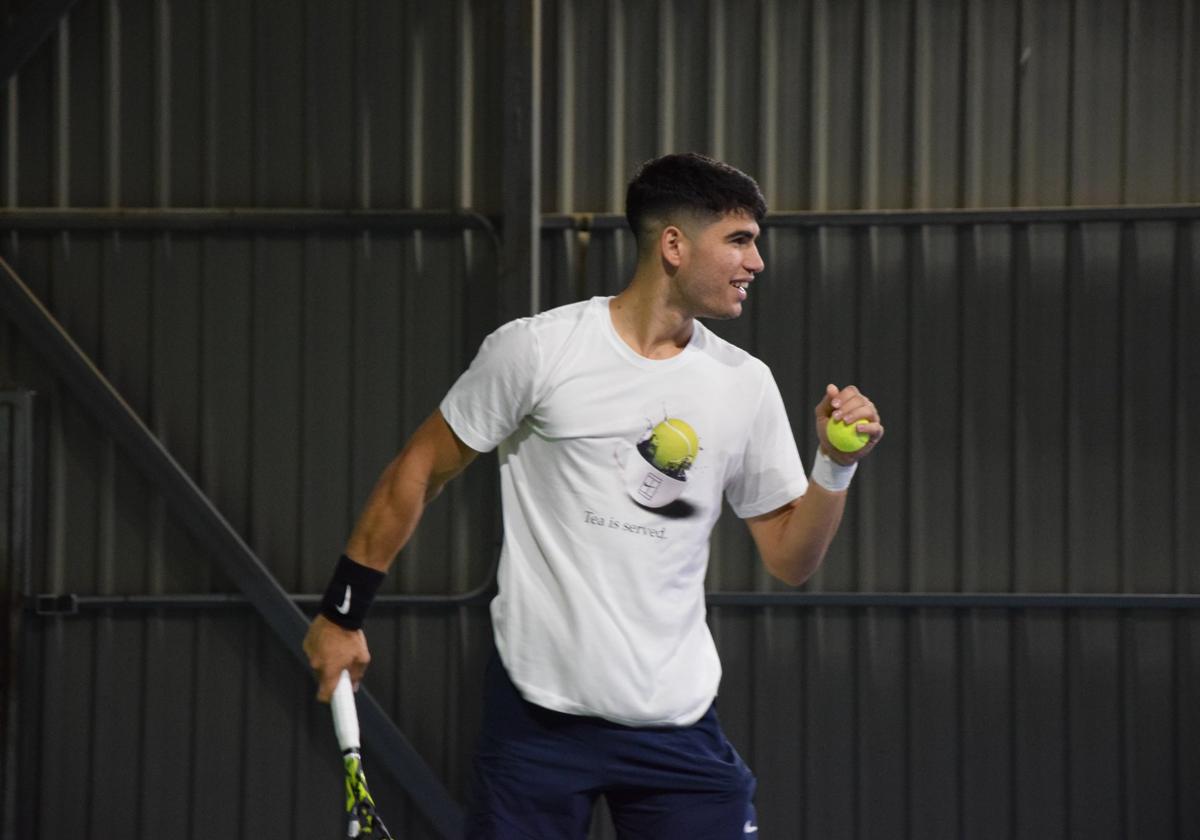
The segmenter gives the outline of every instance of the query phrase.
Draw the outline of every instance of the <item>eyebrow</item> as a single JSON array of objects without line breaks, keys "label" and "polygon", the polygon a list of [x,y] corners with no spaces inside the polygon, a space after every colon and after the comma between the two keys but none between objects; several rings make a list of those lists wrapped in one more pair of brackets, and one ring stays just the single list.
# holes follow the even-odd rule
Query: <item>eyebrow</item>
[{"label": "eyebrow", "polygon": [[727,240],[731,240],[744,237],[749,237],[753,239],[757,239],[761,232],[747,228],[745,229],[738,229],[730,232],[726,237]]}]

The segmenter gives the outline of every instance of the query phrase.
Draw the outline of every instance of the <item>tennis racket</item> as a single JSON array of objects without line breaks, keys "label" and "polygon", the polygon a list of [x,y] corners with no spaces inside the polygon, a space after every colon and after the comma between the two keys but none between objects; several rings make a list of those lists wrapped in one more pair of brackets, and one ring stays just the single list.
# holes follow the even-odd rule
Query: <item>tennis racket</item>
[{"label": "tennis racket", "polygon": [[335,731],[342,753],[345,770],[345,789],[348,838],[370,838],[374,840],[394,840],[376,812],[374,802],[368,788],[362,766],[360,731],[353,689],[348,672],[343,670],[332,696],[331,705]]}]

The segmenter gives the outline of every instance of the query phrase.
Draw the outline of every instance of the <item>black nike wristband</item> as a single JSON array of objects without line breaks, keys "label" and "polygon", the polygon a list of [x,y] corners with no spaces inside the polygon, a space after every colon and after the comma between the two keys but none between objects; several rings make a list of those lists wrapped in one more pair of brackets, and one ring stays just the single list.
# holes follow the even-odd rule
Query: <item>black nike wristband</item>
[{"label": "black nike wristband", "polygon": [[321,601],[320,613],[332,622],[346,629],[355,630],[361,629],[370,606],[385,577],[384,573],[356,562],[343,554],[339,559],[332,578]]}]

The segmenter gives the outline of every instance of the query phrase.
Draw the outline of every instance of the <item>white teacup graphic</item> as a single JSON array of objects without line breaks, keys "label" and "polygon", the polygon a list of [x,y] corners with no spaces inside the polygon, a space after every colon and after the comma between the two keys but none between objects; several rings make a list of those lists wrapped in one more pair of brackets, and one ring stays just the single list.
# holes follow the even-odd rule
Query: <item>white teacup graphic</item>
[{"label": "white teacup graphic", "polygon": [[651,429],[626,453],[623,474],[624,485],[633,500],[650,508],[661,508],[679,499],[686,487],[686,472],[692,465],[699,450],[698,438],[690,426],[679,418],[668,418]]}]

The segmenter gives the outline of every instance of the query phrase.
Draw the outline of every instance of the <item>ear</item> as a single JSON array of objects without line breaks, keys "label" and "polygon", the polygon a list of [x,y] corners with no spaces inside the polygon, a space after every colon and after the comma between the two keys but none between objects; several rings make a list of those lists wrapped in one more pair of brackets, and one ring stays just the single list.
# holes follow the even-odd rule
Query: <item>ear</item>
[{"label": "ear", "polygon": [[685,255],[687,246],[687,239],[681,228],[675,225],[667,224],[659,234],[659,248],[662,259],[668,264],[674,267],[679,267]]}]

